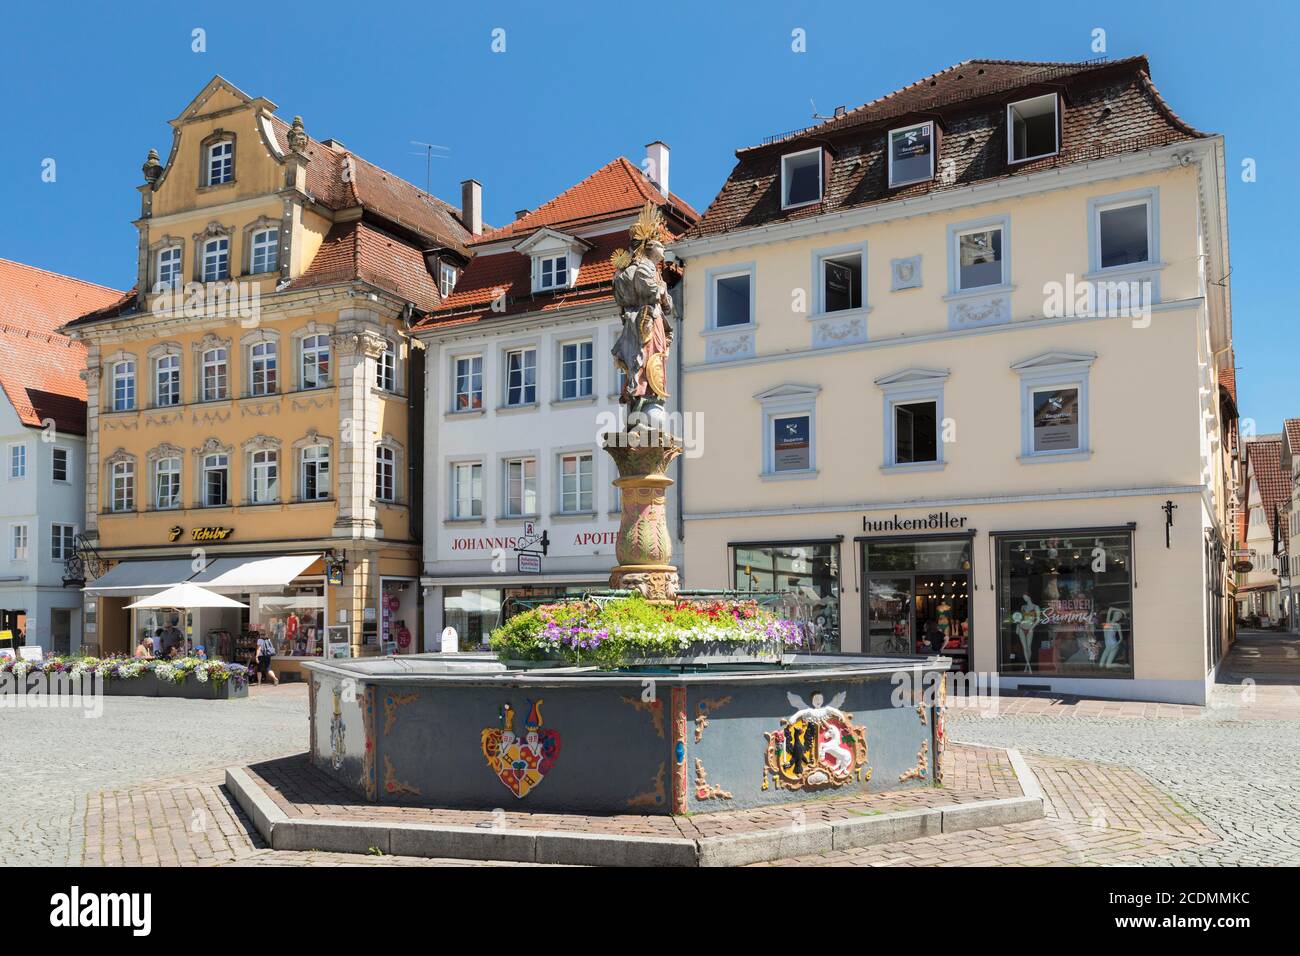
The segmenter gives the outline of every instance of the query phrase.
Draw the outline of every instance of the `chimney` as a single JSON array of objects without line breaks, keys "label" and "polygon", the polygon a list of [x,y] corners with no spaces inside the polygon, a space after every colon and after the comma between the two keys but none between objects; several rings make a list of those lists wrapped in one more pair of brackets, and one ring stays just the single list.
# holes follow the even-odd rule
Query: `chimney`
[{"label": "chimney", "polygon": [[332,150],[338,152],[342,152],[346,151],[346,147],[340,140],[330,138],[321,141],[323,145]]},{"label": "chimney", "polygon": [[667,198],[669,191],[669,176],[670,148],[664,143],[658,140],[646,145],[646,163],[644,169],[648,176]]},{"label": "chimney", "polygon": [[516,210],[515,215],[515,221],[523,220],[522,219],[529,214],[530,210],[526,208]]},{"label": "chimney", "polygon": [[462,220],[465,227],[473,236],[481,235],[483,230],[482,217],[482,185],[471,178],[461,183],[461,200]]}]

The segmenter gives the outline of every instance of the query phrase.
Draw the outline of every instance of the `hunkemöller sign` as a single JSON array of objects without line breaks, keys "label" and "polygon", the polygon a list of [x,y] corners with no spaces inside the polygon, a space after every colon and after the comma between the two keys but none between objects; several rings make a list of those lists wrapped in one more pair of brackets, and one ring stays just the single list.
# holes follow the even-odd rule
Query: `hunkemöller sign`
[{"label": "hunkem\u00f6ller sign", "polygon": [[947,511],[931,513],[924,517],[914,518],[901,518],[896,513],[889,519],[873,520],[865,515],[863,519],[863,532],[911,531],[936,531],[966,528],[967,516],[955,516]]}]

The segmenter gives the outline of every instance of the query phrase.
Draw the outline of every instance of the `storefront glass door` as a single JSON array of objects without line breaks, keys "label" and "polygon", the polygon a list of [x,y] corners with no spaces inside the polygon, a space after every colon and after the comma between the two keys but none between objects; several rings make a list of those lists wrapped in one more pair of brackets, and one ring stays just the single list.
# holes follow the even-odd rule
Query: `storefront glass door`
[{"label": "storefront glass door", "polygon": [[865,652],[871,654],[894,655],[904,655],[912,653],[913,613],[912,601],[913,583],[911,576],[892,577],[869,577],[867,582],[868,598],[868,618]]}]

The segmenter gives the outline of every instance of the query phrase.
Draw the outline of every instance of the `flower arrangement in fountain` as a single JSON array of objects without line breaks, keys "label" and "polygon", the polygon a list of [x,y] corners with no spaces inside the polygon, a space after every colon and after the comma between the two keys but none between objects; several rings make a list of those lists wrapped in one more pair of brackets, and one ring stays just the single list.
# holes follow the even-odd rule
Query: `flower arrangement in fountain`
[{"label": "flower arrangement in fountain", "polygon": [[51,656],[38,661],[0,659],[0,673],[11,674],[20,679],[32,673],[43,674],[67,674],[74,678],[97,676],[101,681],[134,679],[152,673],[160,679],[173,683],[181,683],[192,675],[196,681],[221,686],[226,680],[233,680],[235,688],[242,688],[248,682],[248,668],[239,664],[193,657],[178,658],[167,661],[126,657],[69,657]]},{"label": "flower arrangement in fountain", "polygon": [[560,660],[614,667],[638,660],[686,656],[695,649],[723,646],[771,658],[806,646],[803,625],[782,619],[750,600],[679,601],[669,604],[651,602],[635,596],[602,601],[587,599],[543,605],[513,617],[490,635],[490,648],[503,660]]}]

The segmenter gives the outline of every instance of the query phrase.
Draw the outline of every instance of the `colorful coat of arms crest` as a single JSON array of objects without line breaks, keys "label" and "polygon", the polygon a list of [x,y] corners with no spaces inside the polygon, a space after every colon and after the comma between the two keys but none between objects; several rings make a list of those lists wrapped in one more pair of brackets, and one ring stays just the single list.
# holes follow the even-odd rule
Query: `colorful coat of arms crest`
[{"label": "colorful coat of arms crest", "polygon": [[786,695],[795,712],[781,722],[781,729],[765,734],[767,741],[763,788],[767,790],[769,773],[776,786],[788,789],[820,789],[869,780],[872,772],[867,764],[866,730],[852,722],[852,715],[841,710],[846,694],[841,691],[826,706],[822,693],[813,693],[811,705],[792,692]]},{"label": "colorful coat of arms crest", "polygon": [[484,728],[481,737],[482,750],[489,766],[503,783],[519,798],[523,797],[541,782],[553,766],[560,750],[560,734],[554,729],[542,729],[541,707],[543,700],[528,701],[528,715],[525,722],[526,733],[521,741],[514,729],[515,710],[508,703],[503,705],[501,712],[501,727]]}]

